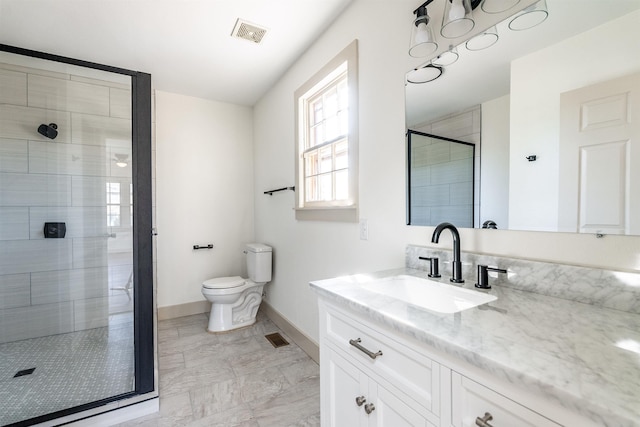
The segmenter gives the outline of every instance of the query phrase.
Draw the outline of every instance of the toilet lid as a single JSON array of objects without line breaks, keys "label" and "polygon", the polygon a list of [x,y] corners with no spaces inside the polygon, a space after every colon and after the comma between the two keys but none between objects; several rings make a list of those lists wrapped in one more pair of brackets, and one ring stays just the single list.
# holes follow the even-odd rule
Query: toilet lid
[{"label": "toilet lid", "polygon": [[210,289],[221,289],[232,288],[240,286],[244,284],[246,280],[239,276],[234,276],[230,277],[222,277],[210,279],[203,282],[203,287]]}]

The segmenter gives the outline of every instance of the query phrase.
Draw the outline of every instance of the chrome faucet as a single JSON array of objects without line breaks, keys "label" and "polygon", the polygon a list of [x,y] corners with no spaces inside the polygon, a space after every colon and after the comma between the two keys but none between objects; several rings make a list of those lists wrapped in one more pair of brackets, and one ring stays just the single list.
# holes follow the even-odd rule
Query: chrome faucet
[{"label": "chrome faucet", "polygon": [[451,232],[453,239],[453,263],[452,268],[453,272],[453,276],[449,281],[456,283],[463,283],[460,256],[460,237],[457,228],[451,223],[444,222],[436,226],[431,241],[433,243],[438,243],[441,232],[445,229],[447,229]]}]

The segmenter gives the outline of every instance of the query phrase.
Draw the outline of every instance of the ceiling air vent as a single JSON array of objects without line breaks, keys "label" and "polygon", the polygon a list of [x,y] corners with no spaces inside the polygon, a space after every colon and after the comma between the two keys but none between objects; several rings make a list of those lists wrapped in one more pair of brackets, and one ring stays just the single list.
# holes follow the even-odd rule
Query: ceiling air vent
[{"label": "ceiling air vent", "polygon": [[255,43],[260,43],[265,35],[267,30],[256,25],[240,19],[237,19],[236,23],[231,35],[235,37],[249,41]]}]

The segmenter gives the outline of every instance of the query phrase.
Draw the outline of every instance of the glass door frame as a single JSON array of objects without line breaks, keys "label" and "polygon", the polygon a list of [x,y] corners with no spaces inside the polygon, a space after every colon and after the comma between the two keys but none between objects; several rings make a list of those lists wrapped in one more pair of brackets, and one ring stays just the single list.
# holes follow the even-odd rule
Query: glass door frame
[{"label": "glass door frame", "polygon": [[[115,409],[106,404],[150,393],[155,391],[155,335],[154,314],[155,308],[153,278],[152,197],[152,177],[151,74],[25,49],[0,43],[0,51],[114,73],[129,76],[131,79],[132,159],[133,207],[133,287],[135,297],[133,301],[134,321],[134,367],[135,389],[130,392],[59,411],[39,416],[13,424],[12,426],[27,426],[57,419],[104,406],[106,411]],[[91,415],[100,414],[93,410]]]}]

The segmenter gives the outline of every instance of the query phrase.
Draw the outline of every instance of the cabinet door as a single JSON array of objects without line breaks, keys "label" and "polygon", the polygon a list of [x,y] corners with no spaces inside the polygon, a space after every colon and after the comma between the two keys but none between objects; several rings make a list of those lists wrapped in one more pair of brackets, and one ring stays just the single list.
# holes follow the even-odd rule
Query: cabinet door
[{"label": "cabinet door", "polygon": [[[365,375],[358,369],[339,355],[329,347],[325,346],[321,369],[321,379],[322,423],[323,427],[340,427],[347,426],[351,427],[366,426],[368,421],[365,416],[364,405],[369,403],[367,386],[368,381]],[[365,399],[359,406],[355,398]]]},{"label": "cabinet door", "polygon": [[487,418],[488,423],[495,427],[560,427],[559,425],[545,417],[486,387],[455,372],[452,372],[452,423],[454,427],[476,427],[476,418],[482,418],[489,414],[492,419]]},{"label": "cabinet door", "polygon": [[369,426],[374,427],[434,427],[425,418],[395,395],[382,386],[371,381],[369,388],[371,396],[371,400],[375,408],[369,416],[370,420]]}]

